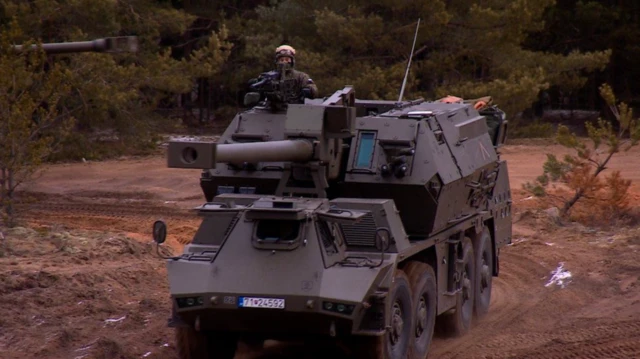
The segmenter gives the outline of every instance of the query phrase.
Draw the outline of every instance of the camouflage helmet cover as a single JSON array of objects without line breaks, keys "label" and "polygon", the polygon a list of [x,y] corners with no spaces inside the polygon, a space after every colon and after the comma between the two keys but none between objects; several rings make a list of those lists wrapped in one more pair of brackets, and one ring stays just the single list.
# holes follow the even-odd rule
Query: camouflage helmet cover
[{"label": "camouflage helmet cover", "polygon": [[295,54],[296,52],[294,48],[288,45],[281,45],[276,48],[275,53],[275,57],[276,63],[280,57],[287,57],[291,58],[292,63],[292,67],[295,63]]}]

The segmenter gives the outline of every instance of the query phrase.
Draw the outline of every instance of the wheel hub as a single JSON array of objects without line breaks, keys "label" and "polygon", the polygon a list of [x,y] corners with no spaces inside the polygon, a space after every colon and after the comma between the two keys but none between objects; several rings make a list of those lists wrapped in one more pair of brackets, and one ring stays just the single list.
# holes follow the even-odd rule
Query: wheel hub
[{"label": "wheel hub", "polygon": [[390,339],[392,344],[394,345],[399,342],[402,335],[403,327],[402,311],[399,304],[395,302],[392,311],[392,322]]},{"label": "wheel hub", "polygon": [[487,289],[489,285],[490,275],[490,270],[484,257],[483,256],[481,269],[480,273],[481,279],[481,286],[480,291],[482,292],[486,287]]},{"label": "wheel hub", "polygon": [[422,296],[418,305],[417,315],[416,336],[416,337],[420,337],[424,331],[427,326],[427,308],[425,299]]},{"label": "wheel hub", "polygon": [[467,275],[466,270],[463,274],[462,285],[462,292],[464,301],[466,301],[470,299],[471,282]]}]

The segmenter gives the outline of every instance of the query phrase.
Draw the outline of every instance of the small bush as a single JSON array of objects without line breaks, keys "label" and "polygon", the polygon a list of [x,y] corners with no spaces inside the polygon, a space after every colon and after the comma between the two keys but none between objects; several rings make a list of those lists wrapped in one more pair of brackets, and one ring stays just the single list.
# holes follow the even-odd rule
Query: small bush
[{"label": "small bush", "polygon": [[[604,177],[598,177],[605,169],[612,156],[622,150],[626,151],[637,144],[640,139],[640,124],[626,104],[622,103],[616,105],[616,100],[610,87],[606,84],[600,87],[600,92],[618,122],[619,129],[614,129],[613,124],[600,118],[595,124],[585,123],[592,146],[588,146],[580,140],[563,125],[559,126],[556,138],[559,144],[574,150],[576,154],[568,154],[561,161],[552,154],[547,154],[547,160],[543,166],[543,174],[532,183],[528,182],[523,185],[524,189],[535,196],[551,196],[560,202],[561,216],[565,216],[578,201],[582,200],[583,207],[572,217],[588,220],[609,221],[627,215],[629,211],[628,191],[631,182],[622,178],[619,171],[615,171]],[[550,193],[547,189],[558,184],[569,192],[561,194],[557,191]],[[604,147],[602,151],[597,150]]]}]

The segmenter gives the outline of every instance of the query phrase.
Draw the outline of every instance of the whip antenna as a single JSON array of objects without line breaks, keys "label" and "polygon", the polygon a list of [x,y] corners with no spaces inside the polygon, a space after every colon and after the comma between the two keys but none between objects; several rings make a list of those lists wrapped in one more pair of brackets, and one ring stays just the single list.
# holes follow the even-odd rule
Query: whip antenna
[{"label": "whip antenna", "polygon": [[415,45],[419,28],[420,21],[420,17],[417,23],[411,52],[410,57],[409,57],[407,66],[400,93],[399,97],[398,102],[401,102],[402,100],[405,87],[412,59],[415,47]]}]

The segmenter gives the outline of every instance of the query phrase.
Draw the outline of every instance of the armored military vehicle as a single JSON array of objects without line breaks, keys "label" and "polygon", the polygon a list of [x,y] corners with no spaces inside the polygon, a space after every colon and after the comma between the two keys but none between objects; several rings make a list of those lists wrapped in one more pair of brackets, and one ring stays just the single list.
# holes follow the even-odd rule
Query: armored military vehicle
[{"label": "armored military vehicle", "polygon": [[[497,149],[506,140],[506,116],[495,106],[479,107],[470,101],[377,101],[356,99],[354,88],[346,87],[327,98],[309,100],[277,110],[264,101],[236,115],[217,143],[190,141],[168,143],[168,167],[202,169],[200,182],[206,202],[195,209],[203,222],[181,255],[166,259],[173,311],[168,325],[175,327],[180,358],[233,358],[238,341],[327,339],[341,344],[352,358],[426,358],[437,319],[454,336],[468,332],[475,318],[484,316],[489,310],[493,276],[499,275],[499,249],[511,241],[511,196],[506,162],[500,158]],[[163,243],[169,230],[161,220],[154,222],[153,235],[156,243]]]}]

